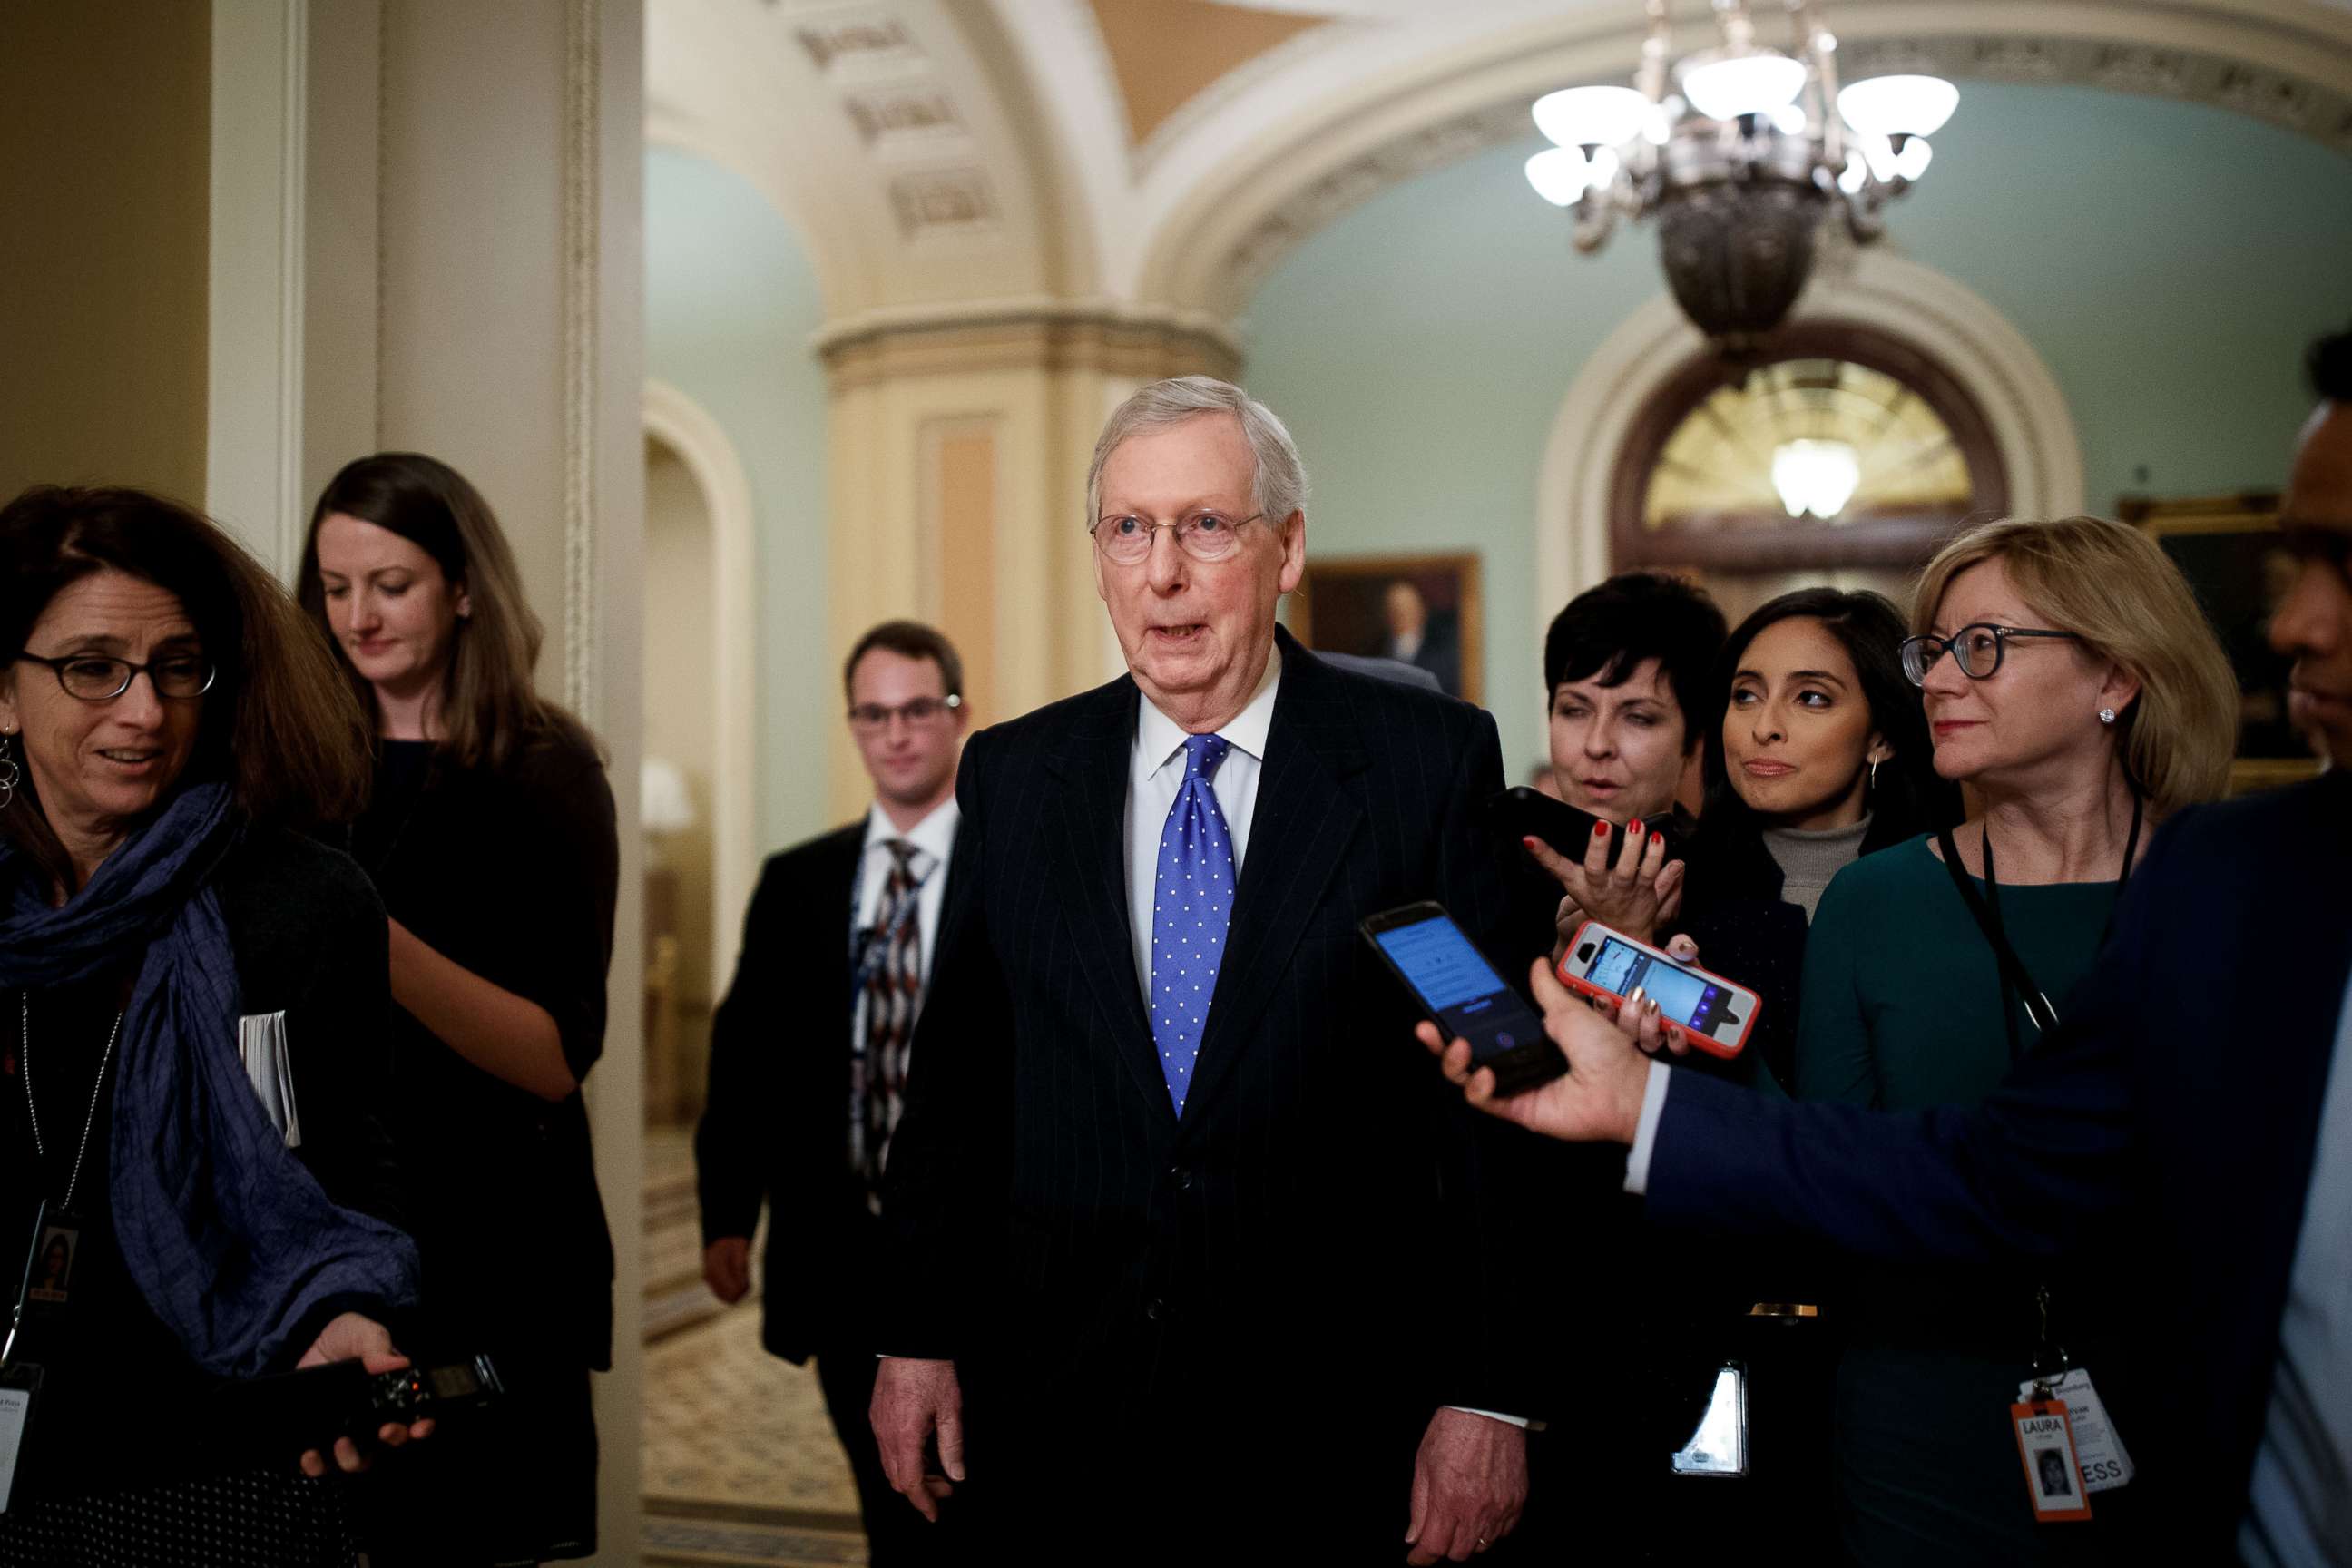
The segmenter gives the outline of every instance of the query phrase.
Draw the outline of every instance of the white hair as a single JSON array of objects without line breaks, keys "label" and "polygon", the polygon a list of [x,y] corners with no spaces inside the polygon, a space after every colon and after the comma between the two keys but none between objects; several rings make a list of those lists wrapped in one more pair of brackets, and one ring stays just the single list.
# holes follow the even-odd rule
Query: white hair
[{"label": "white hair", "polygon": [[1100,515],[1100,479],[1110,453],[1129,437],[1169,428],[1206,414],[1227,414],[1236,418],[1254,456],[1253,500],[1257,510],[1275,531],[1294,512],[1303,512],[1307,498],[1307,479],[1296,446],[1280,418],[1237,386],[1202,374],[1158,381],[1136,391],[1111,414],[1094,448],[1087,479],[1087,518],[1090,526]]}]

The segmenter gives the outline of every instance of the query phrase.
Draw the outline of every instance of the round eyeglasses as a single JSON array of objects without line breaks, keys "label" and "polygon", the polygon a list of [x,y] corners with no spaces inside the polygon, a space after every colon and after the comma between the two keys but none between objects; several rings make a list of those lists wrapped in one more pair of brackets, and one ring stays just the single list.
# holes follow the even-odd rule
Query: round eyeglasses
[{"label": "round eyeglasses", "polygon": [[1979,623],[1962,627],[1949,638],[1927,634],[1907,638],[1899,646],[1903,670],[1915,686],[1922,686],[1937,662],[1949,652],[1965,676],[1977,680],[1988,679],[2000,668],[2008,641],[2014,638],[2080,640],[2077,634],[2053,630],[2011,627]]},{"label": "round eyeglasses", "polygon": [[217,667],[200,655],[178,654],[141,664],[120,658],[91,655],[75,655],[54,658],[26,652],[18,654],[19,659],[49,667],[66,693],[81,700],[105,703],[123,695],[138,674],[146,673],[159,696],[169,699],[189,699],[202,695],[213,686],[218,675]]},{"label": "round eyeglasses", "polygon": [[1207,562],[1228,558],[1239,545],[1237,531],[1242,525],[1263,521],[1263,512],[1236,520],[1216,510],[1192,511],[1175,522],[1155,522],[1133,514],[1121,514],[1097,519],[1087,529],[1106,558],[1118,565],[1138,564],[1149,558],[1157,531],[1172,530],[1177,544],[1193,559]]}]

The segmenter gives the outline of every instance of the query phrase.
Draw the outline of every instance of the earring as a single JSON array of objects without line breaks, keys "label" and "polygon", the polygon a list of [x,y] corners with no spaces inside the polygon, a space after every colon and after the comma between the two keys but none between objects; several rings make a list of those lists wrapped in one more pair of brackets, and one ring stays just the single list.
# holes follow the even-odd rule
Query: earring
[{"label": "earring", "polygon": [[21,773],[19,766],[12,755],[10,743],[14,737],[14,731],[0,732],[0,809],[5,809],[12,804]]},{"label": "earring", "polygon": [[1866,786],[1866,794],[1874,793],[1876,776],[1879,765],[1879,761],[1873,759],[1868,765],[1868,781]]},{"label": "earring", "polygon": [[2099,720],[2103,724],[2111,725],[2116,721],[2116,710],[2111,708],[2103,708],[2098,714]]}]

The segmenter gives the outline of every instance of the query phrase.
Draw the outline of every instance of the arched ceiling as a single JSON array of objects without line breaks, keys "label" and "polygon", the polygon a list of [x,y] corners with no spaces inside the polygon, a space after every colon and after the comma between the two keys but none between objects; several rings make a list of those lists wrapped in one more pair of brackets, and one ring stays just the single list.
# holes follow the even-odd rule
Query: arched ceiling
[{"label": "arched ceiling", "polygon": [[[1561,84],[1627,78],[1642,29],[1640,0],[647,0],[648,136],[735,167],[798,223],[814,256],[833,329],[1016,310],[1091,310],[1227,329],[1257,279],[1299,242],[1380,189],[1483,148],[1527,137],[1531,100]],[[2352,154],[2352,0],[1823,0],[1848,76],[1921,68],[1956,78],[2074,83],[2203,101],[2267,121]],[[1713,34],[1706,0],[1675,0],[1677,24],[1693,47]]]}]

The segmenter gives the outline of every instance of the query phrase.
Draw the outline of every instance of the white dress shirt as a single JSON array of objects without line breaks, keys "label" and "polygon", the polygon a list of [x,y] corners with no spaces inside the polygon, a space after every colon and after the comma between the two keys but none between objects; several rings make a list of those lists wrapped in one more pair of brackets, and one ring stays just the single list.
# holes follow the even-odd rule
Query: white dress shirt
[{"label": "white dress shirt", "polygon": [[[942,913],[947,868],[960,821],[960,806],[952,796],[905,833],[899,832],[878,804],[870,807],[860,864],[856,921],[858,931],[866,931],[887,912],[882,903],[893,858],[886,845],[891,839],[903,838],[914,844],[917,851],[908,863],[910,873],[920,880],[917,904],[919,972],[927,991]],[[865,996],[861,989],[853,1005],[853,1044],[865,1038]]]},{"label": "white dress shirt", "polygon": [[[1150,934],[1153,931],[1159,854],[1163,827],[1186,775],[1182,753],[1188,732],[1139,693],[1138,723],[1132,745],[1124,839],[1131,944],[1146,1009],[1150,1005],[1152,979]],[[1255,693],[1241,713],[1215,732],[1232,745],[1212,781],[1212,790],[1224,818],[1233,847],[1237,885],[1244,861],[1281,671],[1281,654],[1275,647]]]}]

